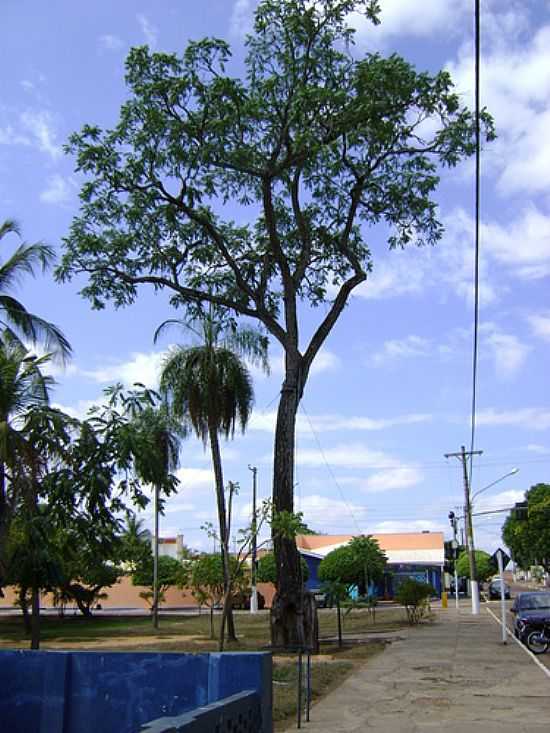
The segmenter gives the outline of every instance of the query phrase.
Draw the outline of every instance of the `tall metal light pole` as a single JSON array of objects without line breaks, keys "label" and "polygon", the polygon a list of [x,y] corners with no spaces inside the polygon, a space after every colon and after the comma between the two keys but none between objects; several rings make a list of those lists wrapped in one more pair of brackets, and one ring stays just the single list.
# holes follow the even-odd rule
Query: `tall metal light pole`
[{"label": "tall metal light pole", "polygon": [[253,477],[253,490],[252,513],[252,521],[251,525],[252,535],[252,548],[251,557],[252,561],[251,574],[251,588],[250,613],[256,613],[258,609],[257,591],[256,582],[257,530],[257,515],[256,508],[257,486],[257,468],[249,465],[248,468],[252,471]]}]

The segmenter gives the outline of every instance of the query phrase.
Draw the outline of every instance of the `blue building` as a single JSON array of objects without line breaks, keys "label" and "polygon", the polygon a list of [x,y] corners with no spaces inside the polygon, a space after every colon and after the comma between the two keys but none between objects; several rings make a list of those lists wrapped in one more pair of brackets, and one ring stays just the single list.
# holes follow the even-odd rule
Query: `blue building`
[{"label": "blue building", "polygon": [[[371,535],[378,543],[381,550],[385,552],[387,559],[386,571],[383,580],[371,587],[369,592],[381,598],[393,598],[400,584],[406,579],[410,578],[431,584],[439,597],[442,591],[443,581],[444,553],[444,537],[442,532],[424,532],[413,533],[388,533]],[[317,572],[321,560],[332,551],[348,543],[355,535],[300,535],[296,538],[297,546],[309,569],[307,588],[313,591],[318,590],[321,584]]]}]

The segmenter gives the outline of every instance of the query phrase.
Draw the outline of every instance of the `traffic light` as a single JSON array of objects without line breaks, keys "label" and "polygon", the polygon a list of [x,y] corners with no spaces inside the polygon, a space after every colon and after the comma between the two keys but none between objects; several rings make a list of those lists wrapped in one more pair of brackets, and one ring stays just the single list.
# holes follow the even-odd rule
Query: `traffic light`
[{"label": "traffic light", "polygon": [[515,503],[515,507],[512,511],[513,517],[517,520],[525,521],[528,520],[528,501],[521,502]]}]

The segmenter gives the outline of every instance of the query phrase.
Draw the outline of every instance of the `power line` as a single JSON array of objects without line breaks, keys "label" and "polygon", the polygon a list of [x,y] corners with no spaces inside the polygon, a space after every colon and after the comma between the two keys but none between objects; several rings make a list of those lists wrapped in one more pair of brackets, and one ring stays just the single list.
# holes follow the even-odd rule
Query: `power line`
[{"label": "power line", "polygon": [[361,528],[353,512],[344,495],[342,488],[337,480],[331,467],[327,460],[318,437],[314,429],[308,414],[302,401],[300,406],[308,422],[311,431],[317,444],[320,453],[333,480],[340,494],[341,498],[347,509],[360,535],[362,532]]}]

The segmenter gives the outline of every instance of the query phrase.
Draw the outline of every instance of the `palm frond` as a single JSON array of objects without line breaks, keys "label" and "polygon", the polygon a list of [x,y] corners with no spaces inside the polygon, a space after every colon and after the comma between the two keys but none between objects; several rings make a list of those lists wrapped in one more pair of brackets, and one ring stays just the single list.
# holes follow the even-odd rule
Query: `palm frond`
[{"label": "palm frond", "polygon": [[13,331],[18,331],[34,345],[41,343],[47,352],[50,352],[64,362],[71,356],[72,349],[70,344],[60,329],[54,324],[26,310],[24,306],[16,299],[5,294],[0,294],[0,309],[3,313],[6,324]]},{"label": "palm frond", "polygon": [[55,260],[55,252],[53,248],[43,243],[36,243],[31,245],[25,244],[20,245],[10,257],[0,267],[0,290],[5,290],[9,289],[20,282],[21,278],[25,275],[35,276],[37,267],[44,272],[52,265]]},{"label": "palm frond", "polygon": [[15,220],[9,219],[5,219],[0,225],[0,240],[5,236],[10,233],[14,233],[20,236],[20,231],[19,224]]}]

